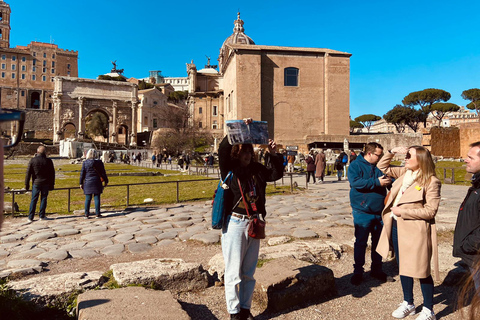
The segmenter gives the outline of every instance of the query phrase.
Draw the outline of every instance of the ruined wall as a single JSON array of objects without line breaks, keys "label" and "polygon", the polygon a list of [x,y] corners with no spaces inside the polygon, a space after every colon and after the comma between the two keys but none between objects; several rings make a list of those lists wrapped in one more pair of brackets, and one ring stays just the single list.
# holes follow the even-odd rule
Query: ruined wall
[{"label": "ruined wall", "polygon": [[460,129],[457,127],[453,127],[445,128],[433,127],[430,132],[431,140],[430,138],[431,149],[431,153],[436,156],[451,157],[457,158],[461,156],[460,145]]},{"label": "ruined wall", "polygon": [[25,127],[26,130],[34,131],[34,138],[39,139],[53,139],[53,110],[37,110],[29,109],[26,114]]},{"label": "ruined wall", "polygon": [[469,146],[470,144],[475,142],[480,141],[480,123],[465,123],[467,124],[462,124],[459,126],[460,130],[460,157],[465,158],[470,148]]}]

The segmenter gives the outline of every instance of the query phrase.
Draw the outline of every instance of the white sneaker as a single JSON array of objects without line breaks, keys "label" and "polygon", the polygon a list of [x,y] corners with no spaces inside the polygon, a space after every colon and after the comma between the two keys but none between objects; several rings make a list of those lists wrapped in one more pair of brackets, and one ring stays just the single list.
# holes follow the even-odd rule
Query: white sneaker
[{"label": "white sneaker", "polygon": [[27,221],[28,223],[32,223],[34,221],[32,219],[28,219]]},{"label": "white sneaker", "polygon": [[416,319],[417,320],[436,320],[436,316],[435,315],[432,311],[425,307],[424,308],[423,306],[422,311]]},{"label": "white sneaker", "polygon": [[409,315],[414,315],[415,313],[415,306],[413,305],[409,305],[408,302],[404,301],[403,301],[396,310],[392,312],[392,316],[398,319],[402,319]]}]

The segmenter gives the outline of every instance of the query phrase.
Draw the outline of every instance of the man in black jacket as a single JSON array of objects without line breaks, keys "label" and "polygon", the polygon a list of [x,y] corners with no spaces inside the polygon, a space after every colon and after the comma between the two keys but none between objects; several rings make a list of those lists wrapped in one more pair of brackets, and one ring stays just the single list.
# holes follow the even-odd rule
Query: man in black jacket
[{"label": "man in black jacket", "polygon": [[472,273],[476,289],[480,288],[480,272],[472,268],[480,257],[479,251],[480,247],[480,140],[470,145],[470,149],[465,160],[466,166],[466,171],[473,174],[472,183],[464,200],[460,207],[455,228],[453,248],[453,256],[461,258],[469,266]]},{"label": "man in black jacket", "polygon": [[36,156],[30,160],[26,174],[25,181],[25,189],[29,191],[30,185],[30,179],[32,179],[32,195],[29,213],[28,222],[33,222],[37,202],[40,194],[41,197],[41,201],[39,214],[40,220],[46,220],[46,215],[47,199],[49,191],[54,189],[55,179],[55,172],[52,160],[46,157],[46,150],[44,146],[38,147]]}]

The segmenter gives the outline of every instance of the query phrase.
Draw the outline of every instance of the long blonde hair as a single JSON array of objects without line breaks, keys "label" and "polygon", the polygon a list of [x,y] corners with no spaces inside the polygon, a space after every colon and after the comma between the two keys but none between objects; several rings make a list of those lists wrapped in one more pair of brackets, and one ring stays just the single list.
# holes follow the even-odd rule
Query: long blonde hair
[{"label": "long blonde hair", "polygon": [[419,173],[416,180],[420,185],[424,186],[428,184],[432,176],[436,177],[435,166],[431,154],[429,150],[422,146],[412,146],[408,148],[410,149],[412,148],[416,150],[416,159],[419,165]]}]

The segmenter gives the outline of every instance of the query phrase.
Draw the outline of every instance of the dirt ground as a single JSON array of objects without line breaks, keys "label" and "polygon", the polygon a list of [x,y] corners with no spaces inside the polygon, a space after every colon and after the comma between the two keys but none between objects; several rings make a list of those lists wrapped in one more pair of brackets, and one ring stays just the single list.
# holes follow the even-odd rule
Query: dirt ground
[{"label": "dirt ground", "polygon": [[[358,320],[381,319],[394,319],[390,314],[402,300],[402,293],[396,263],[392,261],[384,263],[384,271],[394,277],[395,282],[381,283],[377,280],[369,276],[369,252],[367,252],[366,272],[364,276],[364,282],[358,286],[350,285],[350,279],[353,269],[353,249],[349,248],[338,260],[326,261],[321,264],[331,269],[334,273],[338,294],[329,300],[312,303],[307,302],[294,308],[275,314],[270,313],[253,304],[252,311],[258,320],[269,319],[332,319],[354,319]],[[180,258],[188,262],[199,262],[206,266],[210,258],[221,251],[220,245],[206,245],[193,241],[177,242],[161,247],[155,247],[147,253],[134,255],[126,253],[116,257],[104,257],[86,260],[80,259],[71,259],[49,264],[48,270],[44,275],[78,271],[109,270],[111,265],[115,263],[141,260],[155,258]],[[230,319],[225,307],[224,288],[213,286],[203,291],[178,294],[177,298],[182,306],[193,319]],[[454,311],[458,287],[446,286],[440,282],[435,284],[435,311],[438,319],[461,319],[459,311]],[[440,253],[441,277],[442,281],[458,259],[451,257],[451,247],[453,236],[450,231],[439,235],[440,244],[439,249]],[[328,232],[331,236],[328,241],[343,243],[353,240],[353,227],[329,227]],[[417,312],[421,312],[422,295],[417,281],[414,288],[415,303],[417,307]],[[261,246],[268,246],[265,239]],[[414,319],[414,315],[408,318]]]}]

